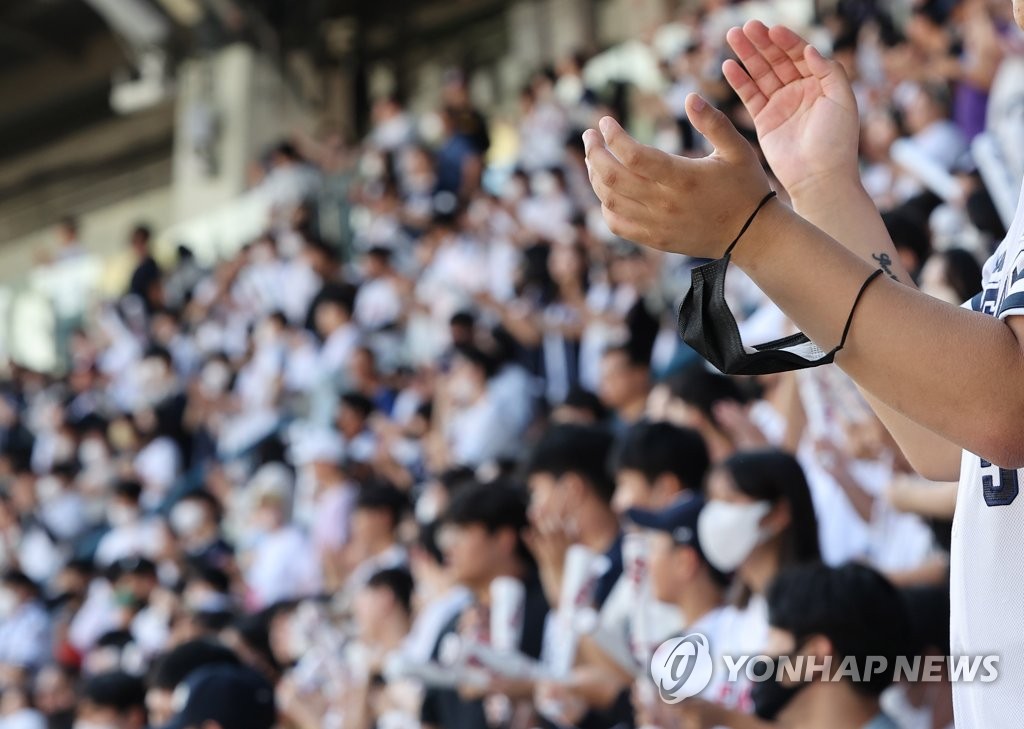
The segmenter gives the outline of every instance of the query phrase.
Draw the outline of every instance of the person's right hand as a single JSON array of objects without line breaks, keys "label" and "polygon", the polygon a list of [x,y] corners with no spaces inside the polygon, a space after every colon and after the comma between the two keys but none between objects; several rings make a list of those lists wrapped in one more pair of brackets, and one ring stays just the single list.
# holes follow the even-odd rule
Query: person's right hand
[{"label": "person's right hand", "polygon": [[744,66],[731,59],[723,63],[723,73],[750,113],[765,157],[781,183],[794,198],[817,185],[822,185],[837,175],[849,179],[858,179],[859,118],[856,101],[850,84],[841,65],[823,58],[816,49],[784,25],[768,28],[760,21],[750,21],[741,28],[732,28],[726,38]]}]

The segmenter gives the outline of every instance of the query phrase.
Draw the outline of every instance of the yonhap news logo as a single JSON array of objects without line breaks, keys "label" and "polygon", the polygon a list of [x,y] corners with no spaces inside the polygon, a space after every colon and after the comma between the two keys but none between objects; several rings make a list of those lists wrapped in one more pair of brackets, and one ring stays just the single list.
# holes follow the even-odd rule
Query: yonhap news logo
[{"label": "yonhap news logo", "polygon": [[856,683],[869,682],[887,673],[896,681],[929,683],[948,680],[954,683],[992,683],[999,677],[999,655],[957,656],[900,656],[893,660],[884,656],[841,657],[744,655],[740,656],[725,655],[714,657],[707,636],[700,632],[670,639],[660,645],[651,658],[650,676],[664,702],[674,704],[700,694],[710,685],[718,663],[720,680],[731,683],[742,681],[757,683],[773,680],[789,684],[816,681],[836,682],[846,680]]},{"label": "yonhap news logo", "polygon": [[698,695],[709,685],[713,674],[713,663],[707,637],[699,632],[681,637],[673,638],[661,644],[652,656],[650,667],[652,679],[658,688],[661,699],[668,704],[678,703],[687,698]]}]

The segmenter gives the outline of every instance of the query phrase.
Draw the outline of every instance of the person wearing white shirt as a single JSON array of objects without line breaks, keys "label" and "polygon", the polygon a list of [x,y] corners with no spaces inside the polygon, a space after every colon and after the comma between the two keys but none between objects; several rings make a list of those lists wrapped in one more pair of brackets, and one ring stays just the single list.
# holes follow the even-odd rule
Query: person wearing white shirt
[{"label": "person wearing white shirt", "polygon": [[40,600],[41,595],[36,584],[23,573],[17,570],[7,570],[0,581],[0,683],[6,683],[11,671],[30,670],[40,667],[51,655],[50,620]]},{"label": "person wearing white shirt", "polygon": [[734,655],[741,647],[736,642],[744,620],[743,612],[725,603],[725,594],[730,582],[730,577],[714,568],[704,556],[698,534],[698,519],[705,502],[702,496],[695,494],[682,495],[670,508],[659,511],[629,510],[625,517],[635,525],[650,532],[650,570],[653,596],[657,599],[677,606],[685,626],[681,633],[664,635],[665,640],[685,634],[700,633],[707,638],[714,666],[711,681],[700,695],[706,700],[725,707],[742,711],[750,711],[749,686],[743,682],[728,682],[728,669],[721,657]]},{"label": "person wearing white shirt", "polygon": [[367,486],[362,487],[356,499],[350,523],[350,538],[343,555],[344,566],[351,566],[342,589],[342,599],[347,600],[378,571],[406,566],[408,562],[407,550],[397,541],[396,530],[400,519],[408,504],[406,496],[392,486]]},{"label": "person wearing white shirt", "polygon": [[499,409],[500,401],[492,395],[489,380],[493,365],[489,357],[478,349],[471,347],[462,347],[453,363],[447,384],[449,397],[453,406],[453,411],[445,429],[445,436],[452,463],[467,466],[478,466],[501,455],[505,449],[518,443],[519,432],[512,429]]},{"label": "person wearing white shirt", "polygon": [[328,285],[317,296],[314,313],[314,322],[317,333],[323,341],[318,357],[317,366],[320,382],[332,379],[344,370],[360,339],[360,329],[352,320],[355,303],[353,292],[345,287]]},{"label": "person wearing white shirt", "polygon": [[111,529],[101,539],[98,545],[95,558],[98,565],[102,567],[108,566],[119,559],[132,556],[145,556],[152,559],[158,558],[163,549],[165,538],[165,532],[159,520],[143,516],[140,509],[141,485],[134,481],[122,481],[115,486],[111,501],[107,511],[107,516]]},{"label": "person wearing white shirt", "polygon": [[363,264],[365,279],[356,295],[354,317],[360,326],[369,331],[376,331],[398,323],[403,311],[403,302],[398,282],[398,275],[391,264],[392,250],[384,247],[373,247],[367,253]]},{"label": "person wearing white shirt", "polygon": [[261,609],[281,601],[310,596],[317,593],[321,586],[321,572],[315,549],[304,532],[288,520],[287,495],[277,490],[266,489],[256,496],[255,508],[249,520],[258,533],[250,550],[242,559],[245,563],[244,578],[248,589],[247,602],[252,609]]}]

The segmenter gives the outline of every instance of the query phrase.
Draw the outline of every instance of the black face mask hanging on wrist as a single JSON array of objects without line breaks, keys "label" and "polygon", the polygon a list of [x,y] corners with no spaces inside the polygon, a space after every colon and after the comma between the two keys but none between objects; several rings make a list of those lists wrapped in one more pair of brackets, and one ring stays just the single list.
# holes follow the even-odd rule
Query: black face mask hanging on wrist
[{"label": "black face mask hanging on wrist", "polygon": [[694,268],[691,273],[691,287],[680,306],[678,319],[681,338],[701,356],[723,373],[730,375],[760,375],[791,371],[831,364],[845,343],[857,304],[867,287],[883,271],[877,270],[866,280],[856,298],[839,345],[827,353],[802,333],[750,347],[743,344],[737,323],[725,299],[725,278],[733,248],[764,205],[773,197],[773,193],[765,198],[721,259]]}]

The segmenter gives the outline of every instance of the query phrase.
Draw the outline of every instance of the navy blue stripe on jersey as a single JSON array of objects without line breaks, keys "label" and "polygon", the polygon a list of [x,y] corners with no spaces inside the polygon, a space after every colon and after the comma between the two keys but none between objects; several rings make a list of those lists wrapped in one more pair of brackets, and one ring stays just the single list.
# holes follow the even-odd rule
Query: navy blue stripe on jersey
[{"label": "navy blue stripe on jersey", "polygon": [[982,308],[983,292],[979,292],[978,294],[973,297],[970,301],[970,307],[973,311],[977,312],[981,312]]},{"label": "navy blue stripe on jersey", "polygon": [[1005,297],[1001,303],[998,310],[997,316],[1001,316],[1008,311],[1016,309],[1024,309],[1024,292],[1018,292]]}]

